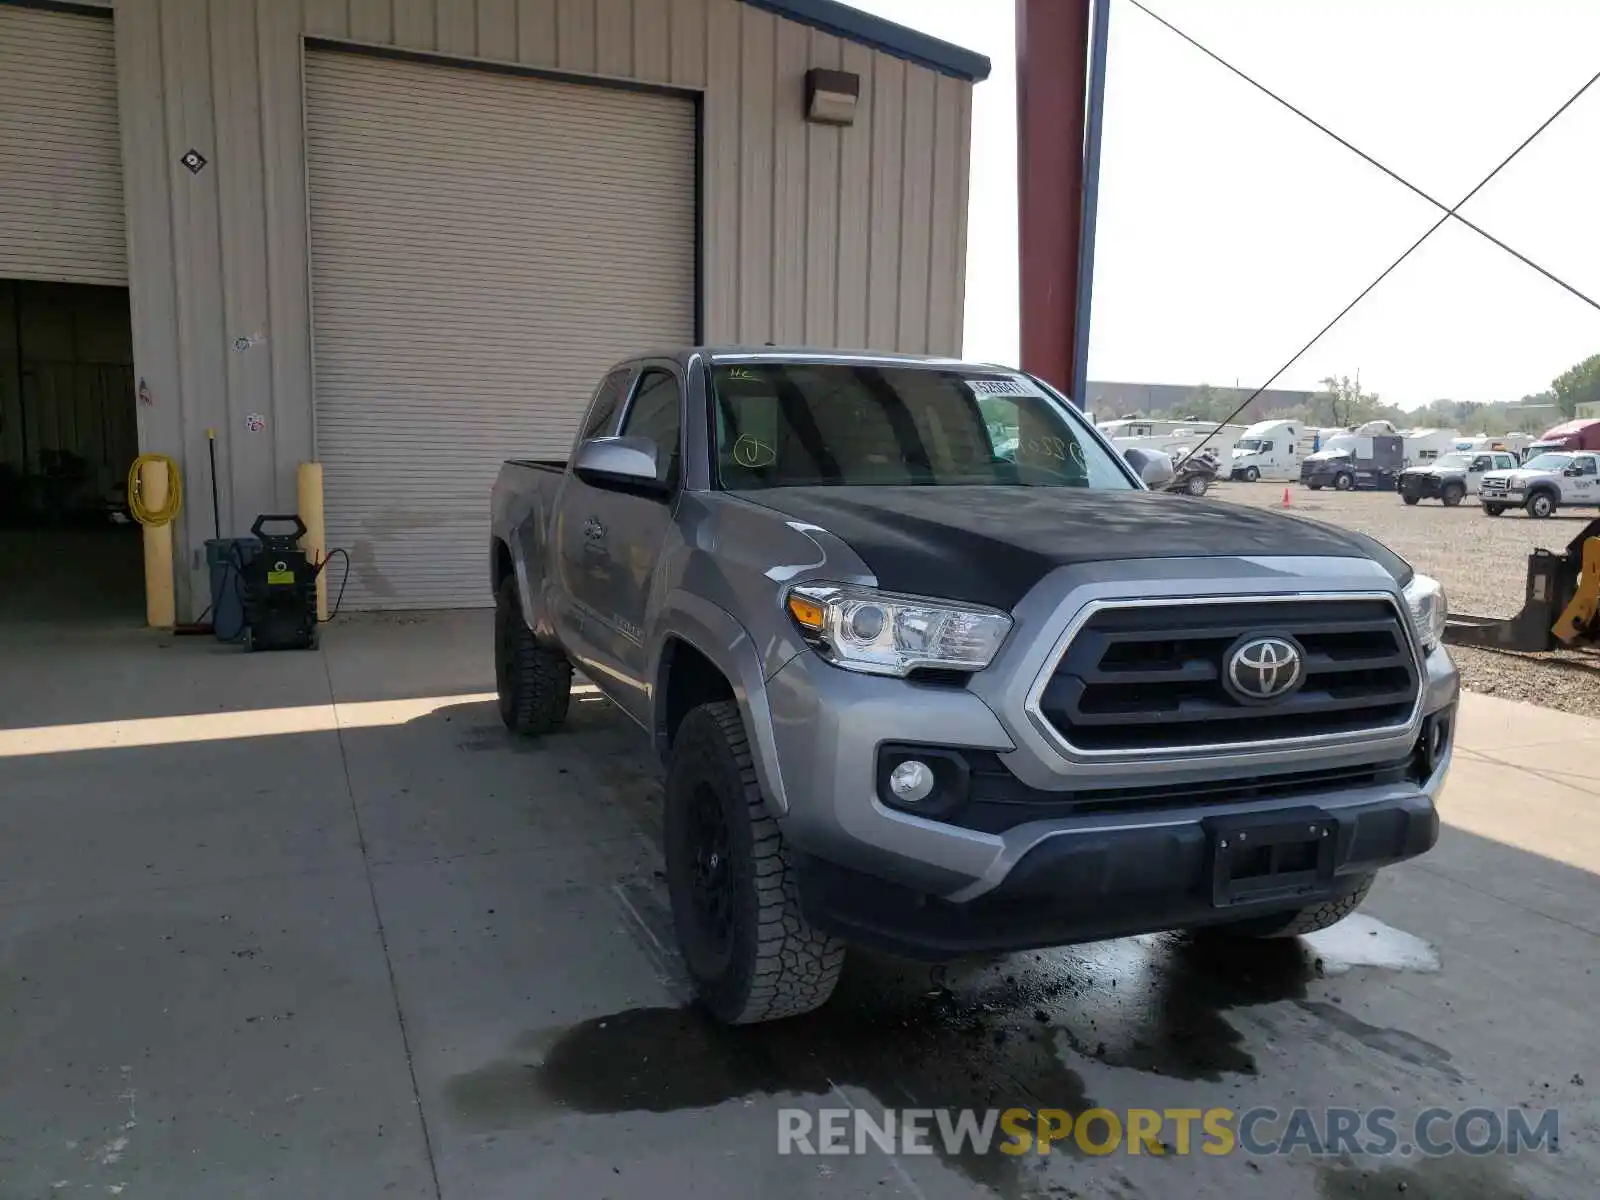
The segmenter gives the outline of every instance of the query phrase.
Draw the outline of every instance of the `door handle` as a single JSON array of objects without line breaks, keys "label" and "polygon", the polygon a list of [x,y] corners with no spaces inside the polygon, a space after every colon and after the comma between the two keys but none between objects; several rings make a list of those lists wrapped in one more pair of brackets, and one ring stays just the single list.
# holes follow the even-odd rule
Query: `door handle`
[{"label": "door handle", "polygon": [[601,522],[595,517],[589,517],[585,525],[585,537],[591,541],[598,541],[604,538],[605,528]]}]

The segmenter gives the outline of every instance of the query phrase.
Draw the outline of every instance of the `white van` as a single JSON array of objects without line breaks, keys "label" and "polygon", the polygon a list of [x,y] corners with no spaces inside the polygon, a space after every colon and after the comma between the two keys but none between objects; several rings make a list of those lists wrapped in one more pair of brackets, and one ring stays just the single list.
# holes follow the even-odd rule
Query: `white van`
[{"label": "white van", "polygon": [[1229,478],[1252,482],[1260,479],[1290,481],[1299,479],[1302,452],[1299,444],[1302,426],[1298,421],[1280,419],[1258,422],[1248,427],[1235,443],[1229,463]]}]

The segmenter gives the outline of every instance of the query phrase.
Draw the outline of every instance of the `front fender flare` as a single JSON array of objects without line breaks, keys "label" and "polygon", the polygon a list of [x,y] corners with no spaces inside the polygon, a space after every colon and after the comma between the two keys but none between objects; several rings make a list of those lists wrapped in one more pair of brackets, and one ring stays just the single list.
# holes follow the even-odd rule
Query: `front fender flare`
[{"label": "front fender flare", "polygon": [[654,734],[665,758],[664,729],[659,718],[664,693],[662,673],[666,643],[675,637],[693,647],[719,669],[731,685],[752,749],[755,768],[763,793],[776,816],[787,815],[788,807],[777,751],[760,652],[748,633],[734,616],[705,598],[677,589],[665,597],[662,617],[653,645],[653,660],[656,665],[654,692],[658,717]]}]

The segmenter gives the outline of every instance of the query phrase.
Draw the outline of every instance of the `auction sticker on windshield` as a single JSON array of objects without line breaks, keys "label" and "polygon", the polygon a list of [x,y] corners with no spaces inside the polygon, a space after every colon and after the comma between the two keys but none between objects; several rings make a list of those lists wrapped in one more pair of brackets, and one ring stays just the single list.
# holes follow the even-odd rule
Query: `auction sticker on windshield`
[{"label": "auction sticker on windshield", "polygon": [[974,394],[981,396],[1024,396],[1037,397],[1042,393],[1022,379],[970,379],[965,381]]}]

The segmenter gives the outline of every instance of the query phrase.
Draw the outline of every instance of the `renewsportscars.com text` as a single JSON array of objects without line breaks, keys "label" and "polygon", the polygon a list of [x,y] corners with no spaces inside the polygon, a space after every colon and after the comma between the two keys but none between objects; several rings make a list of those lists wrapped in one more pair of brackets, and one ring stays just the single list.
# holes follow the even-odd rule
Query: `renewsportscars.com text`
[{"label": "renewsportscars.com text", "polygon": [[779,1109],[778,1148],[779,1154],[848,1155],[879,1151],[896,1154],[1048,1154],[1058,1149],[1093,1155],[1290,1155],[1422,1156],[1511,1154],[1559,1152],[1559,1111],[1554,1109],[1430,1108],[1408,1116],[1387,1108],[1278,1109],[1260,1107],[1239,1111],[1224,1108],[1092,1110],[1074,1114],[1062,1109],[890,1109],[875,1113],[855,1108]]}]

